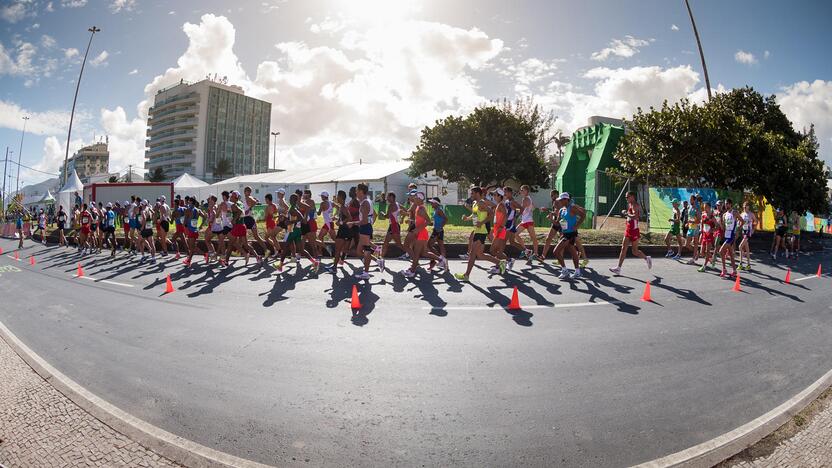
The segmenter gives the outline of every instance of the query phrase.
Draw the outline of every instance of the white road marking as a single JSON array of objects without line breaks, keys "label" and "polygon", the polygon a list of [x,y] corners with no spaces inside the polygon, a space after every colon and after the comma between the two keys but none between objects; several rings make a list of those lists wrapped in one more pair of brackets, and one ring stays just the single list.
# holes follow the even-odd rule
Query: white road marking
[{"label": "white road marking", "polygon": [[[95,282],[99,282],[109,284],[125,287],[129,287],[130,288],[134,287],[133,285],[107,280],[100,280],[93,278],[89,276],[83,276],[82,279],[90,280]],[[78,276],[76,275],[72,275],[77,278]]]},{"label": "white road marking", "polygon": [[812,279],[817,279],[817,276],[815,275],[811,275],[813,276],[809,276],[793,280],[793,281],[798,282],[807,280]]},{"label": "white road marking", "polygon": [[[571,303],[544,305],[535,305],[521,306],[521,310],[552,309],[571,308],[597,306],[621,304],[621,301],[597,301],[595,302]],[[458,306],[436,307],[426,307],[428,306],[422,308],[422,310],[442,310],[446,311],[453,310],[489,310],[506,309],[506,307],[496,306]]]}]

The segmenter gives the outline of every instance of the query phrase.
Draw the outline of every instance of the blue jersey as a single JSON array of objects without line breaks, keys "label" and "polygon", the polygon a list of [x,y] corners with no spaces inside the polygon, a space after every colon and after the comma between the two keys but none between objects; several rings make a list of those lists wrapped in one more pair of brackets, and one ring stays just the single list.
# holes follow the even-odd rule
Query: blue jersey
[{"label": "blue jersey", "polygon": [[112,210],[108,210],[106,213],[106,226],[109,227],[115,227],[115,212]]},{"label": "blue jersey", "polygon": [[444,226],[444,222],[443,217],[439,215],[439,211],[438,209],[434,209],[433,214],[433,229],[437,231],[438,231],[442,230]]},{"label": "blue jersey", "polygon": [[175,224],[180,225],[184,225],[185,210],[183,207],[179,207],[175,209],[176,213]]},{"label": "blue jersey", "polygon": [[577,215],[571,214],[571,209],[572,205],[570,204],[565,207],[561,208],[559,212],[559,222],[563,233],[571,233],[576,231],[577,227]]}]

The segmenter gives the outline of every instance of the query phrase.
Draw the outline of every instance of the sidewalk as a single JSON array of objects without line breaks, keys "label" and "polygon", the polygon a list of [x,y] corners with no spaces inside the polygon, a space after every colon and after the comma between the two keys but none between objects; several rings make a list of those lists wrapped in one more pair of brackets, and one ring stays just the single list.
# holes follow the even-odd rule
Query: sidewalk
[{"label": "sidewalk", "polygon": [[[832,397],[828,397],[815,401],[818,405],[817,412],[807,418],[809,422],[791,437],[781,441],[772,451],[766,447],[774,442],[764,440],[742,454],[720,465],[735,468],[780,467],[832,467]],[[801,412],[793,421],[803,416],[805,412]],[[764,452],[758,456],[754,456],[757,451]],[[755,457],[749,460],[748,456]],[[829,395],[829,391],[824,394]]]},{"label": "sidewalk", "polygon": [[0,337],[0,463],[8,468],[21,466],[30,467],[57,467],[119,466],[134,467],[179,466],[133,442],[91,416],[55,389],[38,375]]}]

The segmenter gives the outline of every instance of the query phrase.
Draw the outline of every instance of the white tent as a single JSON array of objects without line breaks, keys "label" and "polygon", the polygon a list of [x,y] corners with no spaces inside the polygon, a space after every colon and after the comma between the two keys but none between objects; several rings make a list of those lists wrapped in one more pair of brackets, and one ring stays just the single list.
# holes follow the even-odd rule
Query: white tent
[{"label": "white tent", "polygon": [[55,198],[54,197],[48,189],[47,192],[44,196],[41,201],[42,202],[46,204],[50,204],[55,202]]},{"label": "white tent", "polygon": [[56,205],[63,206],[65,211],[70,212],[74,205],[77,196],[82,198],[84,186],[77,174],[77,173],[74,169],[66,183],[58,193]]},{"label": "white tent", "polygon": [[201,188],[210,186],[211,185],[187,173],[184,173],[173,181],[174,187],[174,193],[183,197],[191,195],[196,197],[199,199],[203,198],[201,192]]}]

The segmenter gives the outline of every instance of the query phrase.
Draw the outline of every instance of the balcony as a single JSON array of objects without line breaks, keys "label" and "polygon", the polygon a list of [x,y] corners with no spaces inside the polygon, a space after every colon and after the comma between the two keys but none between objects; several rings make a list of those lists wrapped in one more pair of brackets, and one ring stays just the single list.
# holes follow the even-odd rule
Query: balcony
[{"label": "balcony", "polygon": [[195,107],[179,108],[175,108],[158,115],[153,115],[148,119],[148,123],[151,127],[160,123],[165,123],[168,119],[172,120],[178,117],[191,116],[195,116],[198,112],[198,108],[194,106]]},{"label": "balcony", "polygon": [[154,136],[146,141],[146,147],[156,146],[165,143],[173,142],[179,140],[192,142],[197,135],[195,129],[189,129],[189,130],[161,133]]},{"label": "balcony", "polygon": [[194,117],[190,117],[192,118],[188,118],[170,121],[166,121],[160,124],[156,123],[151,123],[151,127],[148,129],[147,134],[148,137],[152,137],[160,133],[165,130],[168,130],[180,127],[188,127],[186,126],[195,127],[199,121]]},{"label": "balcony", "polygon": [[188,143],[172,144],[163,145],[147,150],[146,155],[150,157],[157,156],[178,151],[190,150],[193,151],[196,146],[194,142],[186,142]]},{"label": "balcony", "polygon": [[149,113],[154,115],[158,112],[166,109],[177,103],[195,103],[199,102],[199,93],[188,93],[186,94],[178,95],[156,103],[153,107],[149,108]]}]

